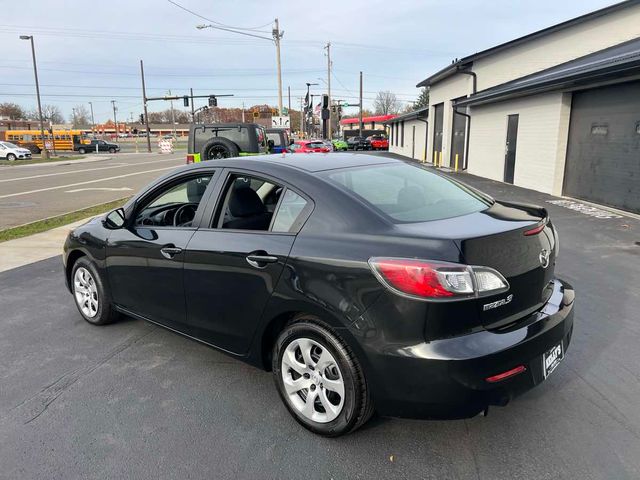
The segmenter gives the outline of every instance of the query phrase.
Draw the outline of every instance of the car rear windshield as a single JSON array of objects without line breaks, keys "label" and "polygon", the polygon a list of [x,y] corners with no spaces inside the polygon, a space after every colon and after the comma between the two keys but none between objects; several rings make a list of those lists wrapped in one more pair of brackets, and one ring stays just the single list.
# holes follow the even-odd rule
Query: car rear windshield
[{"label": "car rear windshield", "polygon": [[419,166],[402,163],[390,165],[377,165],[326,171],[321,174],[342,188],[355,194],[370,205],[397,222],[407,223],[437,220],[464,215],[484,210],[492,204],[490,200],[459,184]]},{"label": "car rear windshield", "polygon": [[322,142],[311,142],[307,144],[308,149],[309,148],[321,148],[325,146]]}]

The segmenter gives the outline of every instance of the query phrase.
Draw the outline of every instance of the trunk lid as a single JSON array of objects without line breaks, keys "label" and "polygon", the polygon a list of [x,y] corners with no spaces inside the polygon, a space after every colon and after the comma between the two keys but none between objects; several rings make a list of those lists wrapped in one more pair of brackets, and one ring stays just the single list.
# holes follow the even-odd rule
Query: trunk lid
[{"label": "trunk lid", "polygon": [[[479,328],[498,328],[510,324],[542,307],[551,294],[551,281],[554,275],[556,244],[554,231],[545,209],[529,205],[495,201],[493,205],[483,211],[457,217],[421,223],[405,224],[401,228],[410,235],[453,240],[461,254],[460,262],[470,265],[489,267],[499,271],[509,283],[509,290],[498,294],[481,296],[475,299],[451,303],[435,303],[430,306],[430,323],[427,327],[427,337],[432,338],[458,334]],[[536,227],[542,227],[537,234],[524,235]]]},{"label": "trunk lid", "polygon": [[554,232],[545,209],[528,205],[500,202],[496,202],[492,207],[478,214],[492,219],[493,230],[477,234],[470,229],[468,236],[456,240],[464,260],[467,264],[491,267],[501,273],[509,283],[510,289],[503,294],[485,296],[477,299],[477,311],[481,322],[485,327],[495,328],[508,324],[542,307],[551,293],[550,283],[554,275],[556,241]]}]

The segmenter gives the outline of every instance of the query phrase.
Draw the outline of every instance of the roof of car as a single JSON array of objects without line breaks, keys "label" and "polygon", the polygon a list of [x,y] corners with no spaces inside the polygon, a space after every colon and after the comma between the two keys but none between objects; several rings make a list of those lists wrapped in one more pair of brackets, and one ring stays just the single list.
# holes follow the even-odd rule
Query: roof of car
[{"label": "roof of car", "polygon": [[323,154],[321,153],[307,155],[291,154],[278,154],[263,156],[246,157],[207,161],[189,165],[184,169],[192,168],[197,169],[212,165],[223,167],[230,167],[247,168],[254,167],[261,164],[270,164],[292,168],[308,172],[317,172],[328,170],[361,166],[386,164],[391,163],[401,163],[403,161],[388,157],[377,155],[335,152]]}]

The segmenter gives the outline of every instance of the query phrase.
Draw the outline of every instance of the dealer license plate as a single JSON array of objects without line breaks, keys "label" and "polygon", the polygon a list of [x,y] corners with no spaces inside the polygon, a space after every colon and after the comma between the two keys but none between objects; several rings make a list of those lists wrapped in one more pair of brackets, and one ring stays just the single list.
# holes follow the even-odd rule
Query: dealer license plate
[{"label": "dealer license plate", "polygon": [[553,347],[545,353],[544,353],[542,357],[543,363],[543,368],[544,378],[547,378],[556,368],[564,358],[564,353],[563,346],[562,342]]}]

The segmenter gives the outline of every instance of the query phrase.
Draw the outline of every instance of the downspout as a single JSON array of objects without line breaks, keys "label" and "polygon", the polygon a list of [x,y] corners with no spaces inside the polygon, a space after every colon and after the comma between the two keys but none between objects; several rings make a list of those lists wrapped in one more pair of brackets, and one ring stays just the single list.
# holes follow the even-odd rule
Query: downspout
[{"label": "downspout", "polygon": [[[454,113],[461,115],[467,118],[466,137],[465,153],[464,158],[463,170],[466,170],[468,167],[468,159],[470,139],[470,132],[471,116],[468,114],[460,112],[454,107]],[[458,72],[464,74],[472,76],[472,95],[477,92],[477,77],[476,73],[470,70],[463,70],[458,67]]]},{"label": "downspout", "polygon": [[426,163],[427,156],[427,152],[428,132],[428,120],[424,119],[419,116],[415,118],[417,120],[425,123],[425,136],[424,155],[424,159],[420,162],[425,163]]}]

